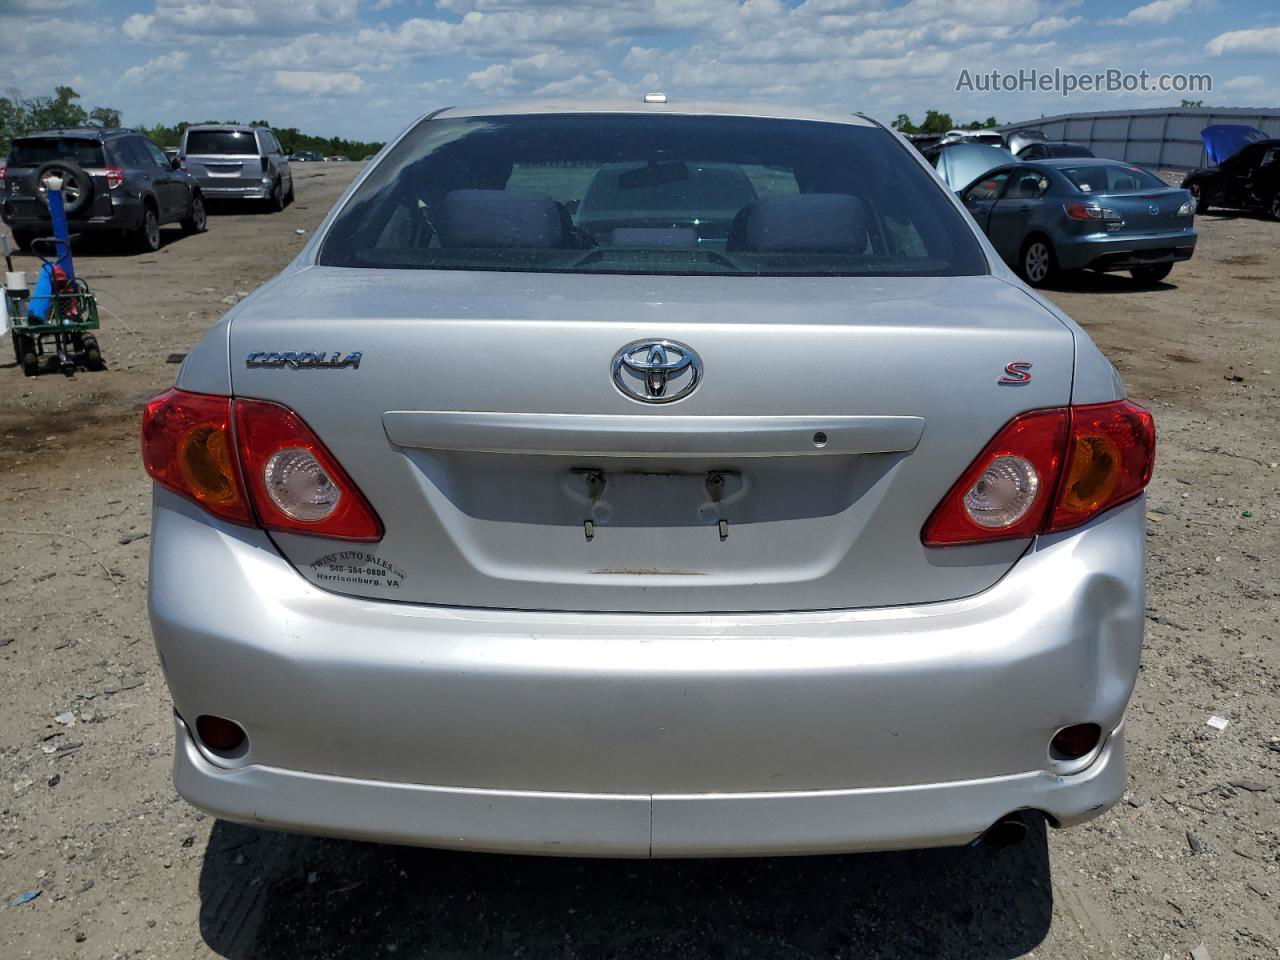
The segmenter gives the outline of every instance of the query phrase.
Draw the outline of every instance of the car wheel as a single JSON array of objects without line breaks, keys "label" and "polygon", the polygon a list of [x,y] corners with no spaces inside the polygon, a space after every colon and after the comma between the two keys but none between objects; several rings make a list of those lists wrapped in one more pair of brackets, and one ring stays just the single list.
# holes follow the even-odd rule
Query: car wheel
[{"label": "car wheel", "polygon": [[1051,279],[1056,270],[1053,252],[1048,241],[1040,236],[1027,241],[1024,245],[1019,260],[1019,272],[1025,281],[1033,286],[1041,286]]},{"label": "car wheel", "polygon": [[285,205],[282,185],[280,181],[276,181],[268,199],[268,209],[273,212],[279,212],[284,209]]},{"label": "car wheel", "polygon": [[135,243],[141,253],[157,252],[161,245],[160,228],[158,214],[154,207],[149,204],[144,207],[142,222],[135,234]]},{"label": "car wheel", "polygon": [[1171,262],[1151,266],[1135,268],[1129,271],[1134,280],[1145,285],[1154,285],[1165,279],[1170,273],[1173,267]]},{"label": "car wheel", "polygon": [[286,204],[292,204],[295,199],[295,191],[293,182],[291,179],[289,188],[285,198]]},{"label": "car wheel", "polygon": [[202,196],[197,194],[192,197],[190,213],[188,217],[182,220],[182,229],[188,234],[203,233],[207,228],[207,214]]},{"label": "car wheel", "polygon": [[1208,204],[1204,198],[1201,185],[1199,184],[1192,184],[1187,187],[1195,202],[1195,213],[1202,214],[1208,212]]},{"label": "car wheel", "polygon": [[1269,209],[1270,215],[1273,220],[1280,220],[1280,191],[1278,191],[1272,198]]}]

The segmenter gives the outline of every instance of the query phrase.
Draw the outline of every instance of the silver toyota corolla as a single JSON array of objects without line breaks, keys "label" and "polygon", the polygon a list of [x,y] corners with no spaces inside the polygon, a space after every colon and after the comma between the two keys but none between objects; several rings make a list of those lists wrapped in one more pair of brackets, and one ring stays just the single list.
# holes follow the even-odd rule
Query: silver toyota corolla
[{"label": "silver toyota corolla", "polygon": [[150,591],[152,628],[175,704],[177,790],[194,804],[227,819],[308,832],[472,850],[648,857],[831,852],[968,843],[1016,811],[1036,811],[1062,827],[1097,816],[1125,789],[1123,713],[1138,669],[1144,614],[1144,491],[1153,465],[1154,427],[1082,329],[1012,275],[929,164],[898,135],[863,117],[697,104],[631,103],[439,110],[414,124],[357,178],[295,262],[216,324],[145,413],[142,449],[155,485]]}]

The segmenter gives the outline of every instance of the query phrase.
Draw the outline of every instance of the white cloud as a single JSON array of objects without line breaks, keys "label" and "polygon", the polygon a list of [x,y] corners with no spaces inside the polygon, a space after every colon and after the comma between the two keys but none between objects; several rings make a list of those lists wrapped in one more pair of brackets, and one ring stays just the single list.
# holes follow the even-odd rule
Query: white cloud
[{"label": "white cloud", "polygon": [[340,71],[334,72],[316,71],[278,70],[274,74],[274,79],[278,88],[287,93],[314,96],[349,95],[361,92],[364,88],[364,80],[356,73]]},{"label": "white cloud", "polygon": [[1275,55],[1280,54],[1280,26],[1273,26],[1227,32],[1219,35],[1210,40],[1206,46],[1207,52],[1214,57],[1229,54],[1252,55],[1252,54]]},{"label": "white cloud", "polygon": [[1027,37],[1043,37],[1069,28],[1081,22],[1083,17],[1077,16],[1069,17],[1051,16],[1034,22],[1026,29],[1023,35]]},{"label": "white cloud", "polygon": [[1122,17],[1101,21],[1106,24],[1123,25],[1163,24],[1169,22],[1172,18],[1185,12],[1193,6],[1195,0],[1150,0],[1152,1],[1133,9]]},{"label": "white cloud", "polygon": [[142,64],[128,68],[123,75],[123,81],[128,84],[137,84],[159,77],[175,75],[189,62],[189,53],[184,50],[175,50],[171,52],[152,59]]},{"label": "white cloud", "polygon": [[155,0],[152,12],[132,14],[124,21],[123,30],[133,40],[155,40],[173,36],[218,35],[287,34],[318,25],[332,25],[355,20],[359,0],[229,0]]},{"label": "white cloud", "polygon": [[1268,86],[1266,79],[1258,75],[1241,75],[1226,81],[1222,85],[1225,89],[1250,91],[1257,90],[1262,90]]}]

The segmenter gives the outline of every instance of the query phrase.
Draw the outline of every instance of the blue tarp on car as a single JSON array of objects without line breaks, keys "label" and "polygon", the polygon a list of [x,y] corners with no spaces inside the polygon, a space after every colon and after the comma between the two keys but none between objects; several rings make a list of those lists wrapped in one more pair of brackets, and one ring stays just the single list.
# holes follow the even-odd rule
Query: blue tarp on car
[{"label": "blue tarp on car", "polygon": [[1216,165],[1221,163],[1233,156],[1250,143],[1268,139],[1267,135],[1255,127],[1241,124],[1217,124],[1204,128],[1201,135],[1210,161]]}]

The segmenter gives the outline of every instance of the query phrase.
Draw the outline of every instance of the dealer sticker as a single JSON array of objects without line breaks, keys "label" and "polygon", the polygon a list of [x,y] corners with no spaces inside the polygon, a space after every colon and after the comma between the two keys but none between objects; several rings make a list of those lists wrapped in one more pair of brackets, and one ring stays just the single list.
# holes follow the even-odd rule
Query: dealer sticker
[{"label": "dealer sticker", "polygon": [[402,585],[406,576],[403,571],[381,558],[363,551],[350,550],[330,554],[318,559],[311,564],[313,575],[318,582],[397,589]]}]

